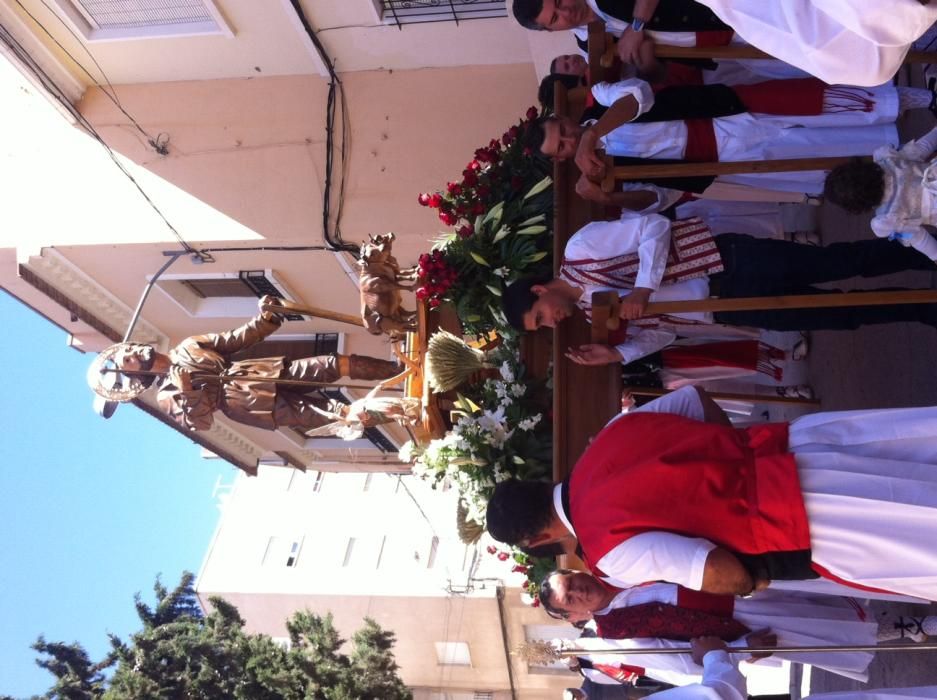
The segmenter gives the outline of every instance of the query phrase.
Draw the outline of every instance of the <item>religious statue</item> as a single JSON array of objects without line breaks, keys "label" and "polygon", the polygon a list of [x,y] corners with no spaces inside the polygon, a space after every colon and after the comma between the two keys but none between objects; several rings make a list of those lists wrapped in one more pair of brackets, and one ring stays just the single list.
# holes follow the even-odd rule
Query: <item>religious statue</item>
[{"label": "religious statue", "polygon": [[[416,268],[400,269],[398,262],[392,254],[392,244],[396,237],[393,233],[370,235],[370,240],[362,245],[358,263],[362,322],[369,332],[376,335],[387,334],[394,338],[400,337],[404,332],[417,332],[417,315],[415,311],[407,311],[402,308],[402,289],[409,290],[416,286]],[[402,280],[410,281],[409,285],[400,284]]]},{"label": "religious statue", "polygon": [[389,379],[404,369],[395,362],[359,355],[330,354],[293,360],[281,356],[234,360],[236,354],[262,341],[280,327],[283,319],[274,309],[283,302],[267,295],[258,301],[262,312],[247,323],[229,332],[198,335],[186,338],[167,354],[159,353],[151,345],[129,342],[115,344],[102,351],[89,370],[88,380],[96,393],[111,401],[130,401],[155,382],[158,389],[157,400],[163,411],[186,430],[207,430],[212,426],[215,412],[220,411],[233,421],[268,430],[285,427],[307,431],[323,426],[331,415],[332,402],[311,393],[318,386],[334,382],[343,377],[362,380]]}]

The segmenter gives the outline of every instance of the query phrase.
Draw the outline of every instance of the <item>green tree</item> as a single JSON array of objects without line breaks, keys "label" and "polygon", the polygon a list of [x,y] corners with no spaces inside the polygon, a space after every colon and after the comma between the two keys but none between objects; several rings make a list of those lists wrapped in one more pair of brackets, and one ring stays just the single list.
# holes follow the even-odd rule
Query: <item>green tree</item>
[{"label": "green tree", "polygon": [[[212,611],[203,616],[194,592],[192,574],[184,573],[178,585],[170,591],[158,579],[154,587],[156,603],[152,608],[137,595],[134,603],[143,628],[126,642],[112,635],[112,650],[102,662],[94,663],[80,644],[48,643],[41,637],[33,647],[44,656],[36,662],[55,676],[56,683],[44,697],[50,700],[117,700],[144,698],[179,700],[405,700],[412,697],[398,676],[392,650],[395,636],[367,618],[364,627],[353,635],[350,655],[342,652],[345,641],[338,634],[330,614],[322,616],[306,611],[298,612],[286,623],[291,645],[286,649],[265,635],[245,633],[243,620],[234,606],[219,598],[211,599]],[[114,671],[108,679],[104,671],[112,666]]]}]

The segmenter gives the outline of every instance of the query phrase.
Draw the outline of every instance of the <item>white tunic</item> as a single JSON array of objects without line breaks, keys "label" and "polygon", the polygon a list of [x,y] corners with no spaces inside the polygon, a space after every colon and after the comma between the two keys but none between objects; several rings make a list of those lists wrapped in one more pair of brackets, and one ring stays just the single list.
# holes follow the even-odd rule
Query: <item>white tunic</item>
[{"label": "white tunic", "polygon": [[[876,645],[878,625],[856,601],[833,596],[767,591],[749,599],[735,600],[733,618],[753,631],[768,629],[778,635],[778,646]],[[758,665],[780,665],[780,659],[809,664],[863,682],[868,679],[867,669],[874,655],[868,652],[844,652],[793,654],[778,653],[760,661]],[[688,657],[680,655],[629,656],[619,662],[644,667],[648,676],[675,684],[674,678],[681,678],[678,685],[698,680],[699,667],[689,663],[690,674],[686,675]],[[619,608],[655,602],[677,605],[677,585],[658,583],[626,589],[618,594],[605,609],[593,613],[598,616]],[[661,648],[665,639],[631,639],[627,648],[643,649]],[[744,638],[730,643],[730,647],[746,646]],[[624,640],[601,640],[609,644]],[[684,643],[673,642],[673,646],[689,646]],[[658,672],[664,673],[666,678],[659,676]]]},{"label": "white tunic", "polygon": [[919,0],[785,0],[781,3],[762,0],[699,0],[748,43],[831,84],[878,85],[890,80],[899,68],[912,42],[923,34],[937,19],[937,5],[920,5]]},{"label": "white tunic", "polygon": [[895,237],[905,245],[912,246],[933,260],[937,260],[937,240],[922,226],[937,224],[937,159],[931,160],[937,129],[933,129],[925,138],[907,143],[899,151],[888,145],[874,152],[874,161],[884,170],[885,188],[883,199],[877,208],[871,223],[872,231],[879,237]]},{"label": "white tunic", "polygon": [[[795,456],[810,528],[812,561],[845,581],[930,600],[937,600],[937,539],[923,534],[937,532],[937,407],[813,413],[797,419],[790,424],[790,450]],[[606,574],[605,581],[621,587],[659,579],[697,589],[701,588],[706,558],[715,545],[707,540],[657,531],[632,536],[606,554],[595,565]],[[696,390],[688,386],[641,407],[638,411],[672,413],[702,421],[703,409]],[[800,590],[811,590],[810,580],[795,583]],[[862,596],[875,598],[874,591]]]}]

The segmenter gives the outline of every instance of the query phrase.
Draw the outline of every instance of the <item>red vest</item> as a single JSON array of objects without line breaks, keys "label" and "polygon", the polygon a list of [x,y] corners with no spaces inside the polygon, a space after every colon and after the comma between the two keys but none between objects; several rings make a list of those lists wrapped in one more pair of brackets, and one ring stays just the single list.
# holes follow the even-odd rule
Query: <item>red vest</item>
[{"label": "red vest", "polygon": [[636,534],[653,531],[666,531],[686,536],[705,538],[736,553],[753,554],[810,549],[809,529],[794,457],[787,451],[788,427],[786,423],[760,425],[743,429],[701,422],[670,414],[634,413],[615,420],[596,437],[573,469],[569,483],[569,515],[588,564],[595,570],[597,562],[614,547]]}]

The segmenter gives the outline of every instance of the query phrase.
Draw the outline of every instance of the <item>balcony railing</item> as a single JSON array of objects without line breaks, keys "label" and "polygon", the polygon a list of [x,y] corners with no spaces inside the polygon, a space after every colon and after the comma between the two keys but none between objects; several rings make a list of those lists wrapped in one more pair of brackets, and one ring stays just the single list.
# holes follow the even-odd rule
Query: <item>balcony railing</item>
[{"label": "balcony railing", "polygon": [[507,17],[506,0],[382,0],[381,5],[384,21],[401,29],[407,24],[434,22],[458,22],[480,19]]}]

